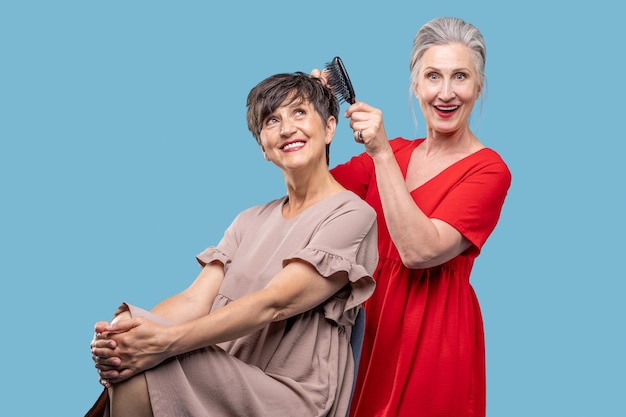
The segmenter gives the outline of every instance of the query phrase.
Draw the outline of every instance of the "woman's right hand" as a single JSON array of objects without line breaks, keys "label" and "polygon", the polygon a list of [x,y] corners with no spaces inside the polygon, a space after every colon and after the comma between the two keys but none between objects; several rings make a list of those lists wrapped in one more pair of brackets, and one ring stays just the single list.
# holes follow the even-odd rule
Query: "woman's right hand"
[{"label": "woman's right hand", "polygon": [[98,321],[94,326],[94,336],[90,344],[92,358],[99,375],[99,382],[105,386],[109,386],[107,379],[120,377],[119,376],[122,359],[116,354],[117,341],[109,337],[113,333],[120,333],[119,329],[112,333],[110,327],[121,320],[129,319],[131,317],[125,306],[126,305],[122,305],[115,311],[113,320],[111,322],[103,321]]},{"label": "woman's right hand", "polygon": [[350,105],[344,114],[346,118],[350,118],[350,126],[354,132],[354,137],[356,142],[364,144],[365,150],[370,156],[375,157],[387,152],[391,152],[391,148],[384,127],[382,111],[361,101],[356,101],[354,104]]},{"label": "woman's right hand", "polygon": [[[386,133],[384,128],[382,111],[363,102],[357,100],[354,104],[350,105],[344,114],[345,118],[350,118],[350,125],[354,132],[354,138],[356,142],[361,143],[365,145],[365,151],[372,157],[379,155],[383,152],[387,151],[391,151]],[[328,70],[313,69],[310,74],[312,77],[316,77],[321,79],[324,85],[330,87],[328,83]]]},{"label": "woman's right hand", "polygon": [[105,321],[98,321],[94,327],[94,335],[90,344],[91,356],[97,370],[99,377],[99,382],[103,385],[108,387],[107,377],[117,377],[119,374],[119,368],[121,364],[121,358],[115,356],[115,350],[117,346],[117,342],[113,339],[109,339],[108,334],[106,330],[110,323]]},{"label": "woman's right hand", "polygon": [[171,353],[172,342],[177,338],[177,326],[164,326],[142,317],[135,317],[112,322],[102,334],[104,338],[96,336],[96,345],[92,351],[96,359],[101,381],[107,387],[111,385],[128,379],[159,364],[177,352]]}]

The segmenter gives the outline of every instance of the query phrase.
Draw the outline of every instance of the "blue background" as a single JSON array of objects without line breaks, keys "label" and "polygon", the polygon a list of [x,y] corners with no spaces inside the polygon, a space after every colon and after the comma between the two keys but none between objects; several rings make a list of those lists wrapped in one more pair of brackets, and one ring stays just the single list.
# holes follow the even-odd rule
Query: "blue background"
[{"label": "blue background", "polygon": [[[602,0],[557,6],[545,1],[508,2],[326,1],[311,2],[105,1],[0,1],[0,258],[2,333],[0,356],[3,384],[0,415],[10,417],[43,415],[82,416],[100,391],[88,348],[95,320],[108,319],[122,300],[148,308],[187,286],[199,270],[193,256],[216,241],[238,211],[284,194],[281,172],[264,160],[245,123],[245,98],[251,86],[272,73],[317,69],[337,54],[344,59],[359,98],[383,110],[389,136],[422,137],[425,124],[413,125],[408,79],[408,62],[414,34],[422,24],[437,16],[459,16],[479,27],[487,40],[487,87],[484,105],[473,117],[472,126],[479,139],[503,155],[513,174],[513,183],[498,226],[477,261],[472,278],[485,318],[488,376],[488,416],[626,416],[624,341],[624,139],[624,22],[615,2]],[[331,166],[361,151],[343,118],[331,151]]]}]

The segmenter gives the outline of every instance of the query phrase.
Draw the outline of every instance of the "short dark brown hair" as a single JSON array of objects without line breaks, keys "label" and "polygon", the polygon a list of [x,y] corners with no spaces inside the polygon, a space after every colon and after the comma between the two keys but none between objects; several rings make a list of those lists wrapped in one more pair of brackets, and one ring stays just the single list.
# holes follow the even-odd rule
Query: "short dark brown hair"
[{"label": "short dark brown hair", "polygon": [[[273,75],[260,82],[249,92],[247,100],[247,118],[248,128],[258,143],[261,144],[260,136],[264,120],[287,100],[289,104],[300,102],[310,102],[325,124],[332,115],[338,122],[339,104],[331,89],[325,86],[319,78],[300,72],[293,73],[282,73]],[[329,162],[329,145],[326,150],[327,158]]]}]

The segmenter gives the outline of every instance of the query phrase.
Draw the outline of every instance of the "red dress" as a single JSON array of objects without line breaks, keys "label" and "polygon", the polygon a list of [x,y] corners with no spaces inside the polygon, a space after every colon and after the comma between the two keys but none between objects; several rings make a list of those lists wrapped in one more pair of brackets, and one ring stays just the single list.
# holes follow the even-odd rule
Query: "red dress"
[{"label": "red dress", "polygon": [[[484,148],[457,162],[426,183],[411,192],[416,203],[427,216],[442,220],[454,227],[472,242],[472,246],[462,254],[439,266],[425,269],[409,269],[404,266],[387,230],[371,158],[364,153],[333,169],[333,174],[339,182],[365,199],[376,211],[378,216],[379,262],[374,274],[377,284],[374,294],[365,304],[367,315],[366,331],[356,387],[350,415],[354,417],[382,416],[389,417],[440,417],[486,416],[485,352],[483,326],[479,304],[469,280],[474,260],[496,225],[511,181],[511,175],[504,161],[492,149]],[[401,170],[405,176],[412,151],[423,141],[398,138],[390,142]]]}]

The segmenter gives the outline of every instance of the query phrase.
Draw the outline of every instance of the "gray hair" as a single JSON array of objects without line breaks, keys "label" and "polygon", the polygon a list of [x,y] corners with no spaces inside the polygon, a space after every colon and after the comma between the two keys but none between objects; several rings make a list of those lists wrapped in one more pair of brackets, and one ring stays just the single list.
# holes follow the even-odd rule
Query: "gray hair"
[{"label": "gray hair", "polygon": [[417,80],[422,58],[426,50],[435,45],[445,45],[453,43],[459,43],[465,45],[471,49],[474,62],[479,78],[479,83],[481,87],[484,85],[485,76],[486,50],[485,42],[483,37],[479,30],[473,25],[458,18],[444,17],[434,19],[422,26],[415,36],[410,61],[411,83],[411,88],[413,88]]},{"label": "gray hair", "polygon": [[474,26],[459,18],[447,17],[440,17],[432,20],[423,25],[419,30],[414,38],[413,47],[410,58],[410,78],[409,97],[412,98],[415,86],[418,80],[422,57],[429,48],[436,45],[445,45],[455,43],[463,44],[471,49],[473,59],[478,76],[479,84],[482,90],[485,84],[486,47],[484,39],[479,30]]}]

